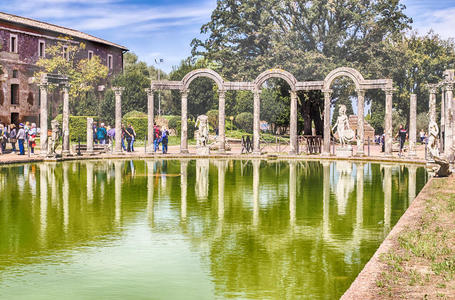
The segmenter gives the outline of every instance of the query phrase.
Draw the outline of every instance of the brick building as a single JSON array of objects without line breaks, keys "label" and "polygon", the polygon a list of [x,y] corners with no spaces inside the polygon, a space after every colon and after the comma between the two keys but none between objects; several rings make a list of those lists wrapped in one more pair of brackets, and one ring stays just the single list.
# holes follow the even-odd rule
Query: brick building
[{"label": "brick building", "polygon": [[[123,55],[128,49],[123,46],[95,37],[79,31],[26,18],[0,12],[0,62],[3,74],[0,75],[0,122],[7,123],[16,123],[28,121],[39,123],[39,89],[33,78],[34,73],[38,70],[36,64],[39,59],[46,56],[46,47],[55,44],[63,37],[71,37],[71,43],[85,43],[85,49],[77,54],[76,60],[88,58],[94,55],[99,56],[101,60],[109,69],[109,76],[122,72],[123,68]],[[51,105],[51,110],[53,117],[58,113],[57,109],[62,99],[57,92],[49,95],[48,101]]]}]

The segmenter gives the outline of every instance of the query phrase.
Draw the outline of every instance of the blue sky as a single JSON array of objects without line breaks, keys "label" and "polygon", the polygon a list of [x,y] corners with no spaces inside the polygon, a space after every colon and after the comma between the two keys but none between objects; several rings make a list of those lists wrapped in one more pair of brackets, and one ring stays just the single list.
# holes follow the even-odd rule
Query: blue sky
[{"label": "blue sky", "polygon": [[[138,55],[140,59],[150,64],[154,63],[154,58],[160,57],[165,60],[159,67],[168,72],[172,70],[172,66],[176,65],[190,54],[190,43],[193,38],[199,35],[201,25],[209,21],[211,12],[216,7],[216,0],[131,0],[127,1],[123,0],[0,0],[0,10],[6,12],[77,29],[99,37],[125,46]],[[424,33],[431,28],[444,37],[455,37],[455,18],[451,17],[455,15],[455,0],[404,0],[403,3],[408,7],[406,12],[414,21],[414,26],[420,33]]]}]

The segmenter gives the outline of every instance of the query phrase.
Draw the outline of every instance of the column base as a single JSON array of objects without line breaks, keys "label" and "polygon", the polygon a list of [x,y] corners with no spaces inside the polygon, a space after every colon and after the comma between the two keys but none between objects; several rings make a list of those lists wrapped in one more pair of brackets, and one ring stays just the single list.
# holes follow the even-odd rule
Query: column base
[{"label": "column base", "polygon": [[355,156],[358,157],[364,157],[365,156],[365,152],[364,151],[360,151],[358,150]]},{"label": "column base", "polygon": [[181,149],[180,152],[180,154],[189,154],[189,153],[188,149]]},{"label": "column base", "polygon": [[123,155],[123,151],[114,150],[113,154],[116,155]]},{"label": "column base", "polygon": [[294,150],[292,150],[287,153],[290,155],[297,155],[297,152]]},{"label": "column base", "polygon": [[327,157],[331,156],[331,153],[329,152],[323,152],[322,151],[321,156]]},{"label": "column base", "polygon": [[260,151],[253,151],[252,154],[255,155],[262,155],[262,152]]}]

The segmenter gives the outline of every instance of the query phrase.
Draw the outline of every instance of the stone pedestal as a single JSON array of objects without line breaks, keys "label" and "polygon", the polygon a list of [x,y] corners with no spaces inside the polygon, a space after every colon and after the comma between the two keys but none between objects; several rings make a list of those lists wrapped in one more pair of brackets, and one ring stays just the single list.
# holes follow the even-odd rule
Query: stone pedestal
[{"label": "stone pedestal", "polygon": [[353,148],[351,147],[342,147],[344,148],[340,148],[336,149],[336,156],[339,157],[352,157],[353,155]]}]

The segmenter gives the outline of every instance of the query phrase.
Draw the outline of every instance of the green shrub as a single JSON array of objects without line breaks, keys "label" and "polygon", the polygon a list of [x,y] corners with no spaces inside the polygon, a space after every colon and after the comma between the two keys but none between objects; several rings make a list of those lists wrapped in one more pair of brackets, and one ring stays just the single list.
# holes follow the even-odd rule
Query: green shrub
[{"label": "green shrub", "polygon": [[[90,116],[70,116],[69,119],[69,125],[70,141],[75,142],[77,142],[80,137],[81,142],[86,142],[87,132],[87,118],[93,118],[96,122],[96,117]],[[55,119],[59,122],[60,126],[61,129],[62,127],[62,114],[58,114]]]},{"label": "green shrub", "polygon": [[126,128],[130,123],[132,125],[136,133],[136,140],[145,140],[147,136],[148,126],[148,118],[146,117],[132,117],[126,118],[124,117],[122,121]]},{"label": "green shrub", "polygon": [[253,114],[248,112],[244,112],[239,114],[235,117],[235,122],[238,127],[239,128],[246,131],[246,132],[251,133],[253,130]]},{"label": "green shrub", "polygon": [[[195,123],[193,120],[189,119],[188,120],[188,139],[192,139],[194,138],[195,128]],[[181,120],[179,119],[172,122],[175,122],[175,127],[171,127],[171,119],[169,122],[169,128],[174,129],[175,129],[177,137],[181,135]]]},{"label": "green shrub", "polygon": [[169,117],[168,124],[169,129],[173,129],[176,130],[176,134],[177,133],[177,129],[181,121],[181,118],[177,116],[174,116],[170,118]]},{"label": "green shrub", "polygon": [[217,128],[218,126],[218,110],[211,110],[207,112],[208,121],[212,128]]}]

